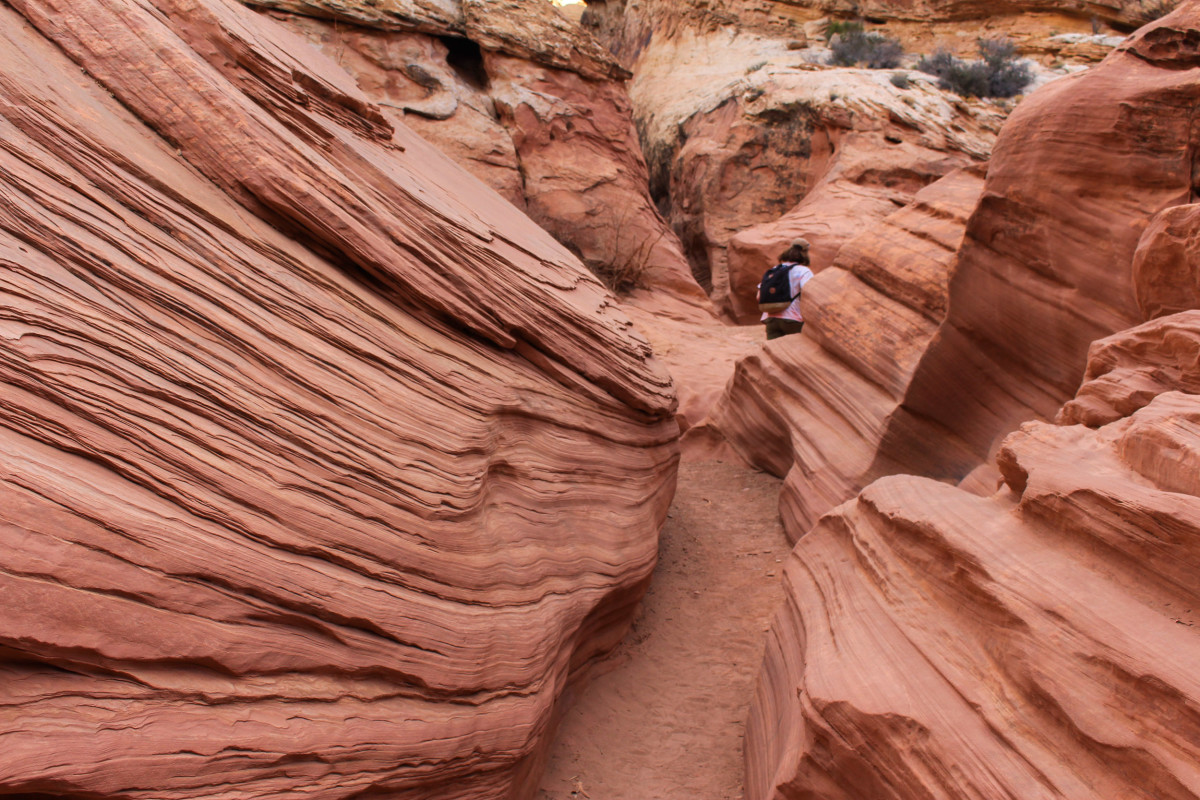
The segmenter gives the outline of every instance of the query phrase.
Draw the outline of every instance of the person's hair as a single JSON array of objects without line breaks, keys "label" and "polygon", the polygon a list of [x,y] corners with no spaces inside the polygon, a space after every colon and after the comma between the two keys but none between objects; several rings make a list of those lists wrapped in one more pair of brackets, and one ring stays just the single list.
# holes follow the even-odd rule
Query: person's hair
[{"label": "person's hair", "polygon": [[807,244],[803,244],[793,243],[780,257],[780,262],[789,262],[798,263],[807,266],[809,265],[809,248]]}]

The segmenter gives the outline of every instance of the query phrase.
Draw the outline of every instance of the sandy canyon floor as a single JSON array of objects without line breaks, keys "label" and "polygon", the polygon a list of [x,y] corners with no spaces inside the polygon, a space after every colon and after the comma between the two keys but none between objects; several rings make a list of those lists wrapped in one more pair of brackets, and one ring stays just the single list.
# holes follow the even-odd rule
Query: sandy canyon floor
[{"label": "sandy canyon floor", "polygon": [[782,595],[780,579],[782,560],[790,550],[776,512],[780,481],[735,460],[685,455],[673,508],[661,536],[659,566],[628,638],[585,684],[566,699],[568,704],[538,797],[542,800],[736,800],[742,799],[742,737],[769,620]]}]

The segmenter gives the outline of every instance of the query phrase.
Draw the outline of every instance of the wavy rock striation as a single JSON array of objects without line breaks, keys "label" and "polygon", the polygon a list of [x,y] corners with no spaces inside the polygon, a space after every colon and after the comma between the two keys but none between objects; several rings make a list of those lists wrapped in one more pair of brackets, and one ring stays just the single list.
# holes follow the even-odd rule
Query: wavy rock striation
[{"label": "wavy rock striation", "polygon": [[626,292],[635,287],[655,288],[681,304],[684,316],[707,318],[708,300],[692,276],[677,239],[657,211],[647,189],[647,168],[641,153],[624,84],[629,73],[587,32],[560,16],[546,0],[463,0],[432,6],[405,2],[347,3],[335,1],[245,0],[311,40],[354,75],[362,91],[391,117],[404,122],[518,206],[577,255],[611,287]]},{"label": "wavy rock striation", "polygon": [[602,287],[540,229],[405,128],[395,129],[332,63],[266,18],[222,0],[17,0],[0,9],[0,546],[0,794],[83,798],[524,797],[533,792],[556,699],[571,671],[616,642],[649,575],[673,484],[677,430],[671,381]]},{"label": "wavy rock striation", "polygon": [[1200,39],[1200,6],[1190,4],[1136,35],[1093,70],[1048,85],[1021,103],[1008,121],[994,150],[984,196],[970,223],[951,285],[948,319],[919,365],[903,401],[904,413],[892,416],[884,458],[911,465],[911,472],[956,479],[987,458],[1003,435],[1031,417],[1049,418],[1077,389],[1090,343],[1142,321],[1132,265],[1141,235],[1159,212],[1193,200],[1193,160],[1199,140],[1191,111],[1200,90],[1195,71],[1184,67],[1198,63],[1194,42]]},{"label": "wavy rock striation", "polygon": [[[1193,667],[1200,655],[1200,584],[1195,580],[1200,559],[1200,395],[1194,394],[1200,375],[1200,312],[1189,312],[1149,323],[1098,345],[1078,399],[1064,410],[1063,426],[1033,421],[1007,438],[998,456],[1005,489],[988,499],[928,479],[906,476],[882,479],[820,521],[799,543],[785,571],[788,601],[774,622],[747,733],[747,798],[1071,797],[1076,798],[1193,798],[1200,794],[1200,685]],[[1172,364],[1154,388],[1124,361],[1151,372],[1159,362]],[[1107,411],[1097,412],[1097,398],[1106,398]]]},{"label": "wavy rock striation", "polygon": [[[891,71],[819,68],[786,48],[786,41],[722,30],[684,30],[655,43],[642,54],[630,90],[650,169],[652,191],[669,207],[668,219],[680,238],[698,281],[710,289],[715,308],[728,320],[743,324],[755,321],[753,287],[765,268],[800,230],[811,234],[823,267],[854,232],[854,221],[878,219],[906,204],[917,190],[953,170],[986,159],[1004,115],[994,108],[963,103],[938,90],[926,76],[918,75],[904,89],[893,84]],[[827,209],[831,202],[838,208],[828,215],[835,231],[816,209]]]},{"label": "wavy rock striation", "polygon": [[896,410],[920,358],[945,315],[950,273],[969,216],[983,190],[982,169],[956,171],[918,192],[915,201],[843,245],[832,265],[817,274],[806,286],[801,301],[806,323],[803,335],[776,340],[740,361],[709,421],[749,462],[778,475],[786,475],[780,506],[788,535],[795,541],[824,513],[853,495],[874,478],[871,472],[889,416]]}]

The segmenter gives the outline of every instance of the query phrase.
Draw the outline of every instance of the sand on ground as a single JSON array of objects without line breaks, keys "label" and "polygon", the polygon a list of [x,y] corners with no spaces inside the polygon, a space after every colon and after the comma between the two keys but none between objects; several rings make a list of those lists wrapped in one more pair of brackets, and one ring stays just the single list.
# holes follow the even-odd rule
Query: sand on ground
[{"label": "sand on ground", "polygon": [[564,698],[565,709],[537,800],[742,800],[742,737],[770,619],[782,599],[781,562],[790,550],[777,517],[779,479],[751,469],[735,459],[704,460],[684,455],[676,498],[661,536],[659,565],[629,634],[617,650]]}]

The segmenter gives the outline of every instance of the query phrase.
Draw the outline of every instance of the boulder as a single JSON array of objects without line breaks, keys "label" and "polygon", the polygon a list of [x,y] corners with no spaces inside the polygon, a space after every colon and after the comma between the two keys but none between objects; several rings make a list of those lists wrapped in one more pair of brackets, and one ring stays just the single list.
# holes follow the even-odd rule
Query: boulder
[{"label": "boulder", "polygon": [[534,792],[560,693],[574,672],[616,644],[649,577],[679,458],[671,381],[614,301],[580,263],[523,215],[406,128],[393,125],[333,63],[265,17],[225,0],[14,0],[0,10],[0,404],[0,681],[4,685],[0,795],[173,800],[177,798],[528,797]]}]

